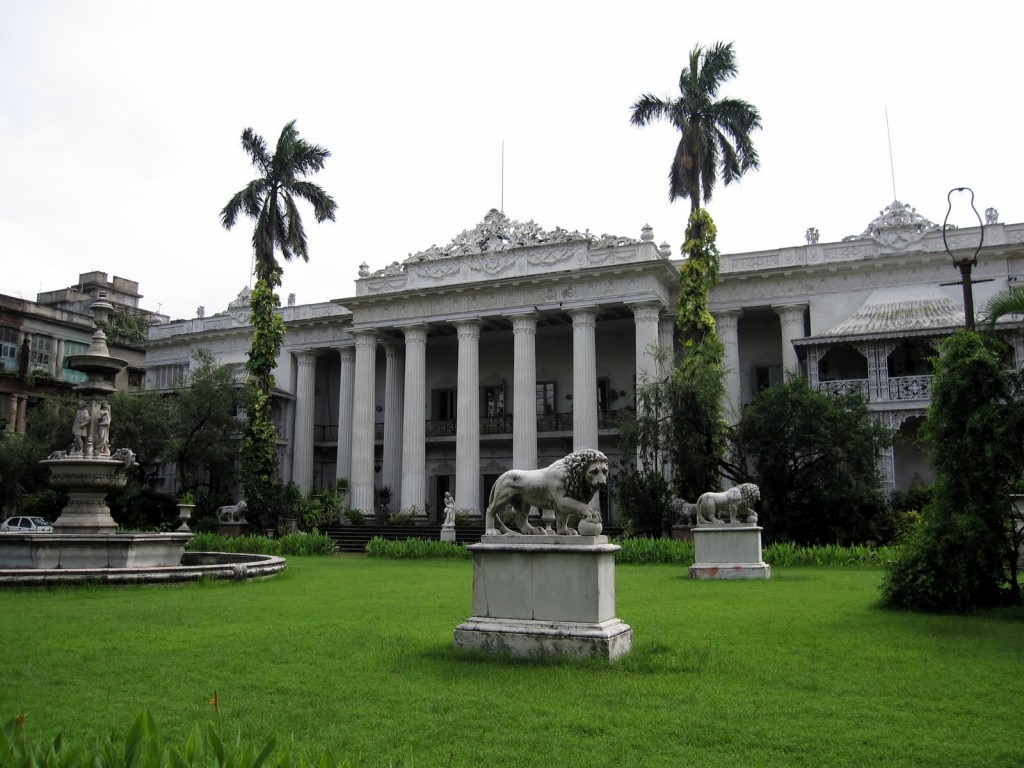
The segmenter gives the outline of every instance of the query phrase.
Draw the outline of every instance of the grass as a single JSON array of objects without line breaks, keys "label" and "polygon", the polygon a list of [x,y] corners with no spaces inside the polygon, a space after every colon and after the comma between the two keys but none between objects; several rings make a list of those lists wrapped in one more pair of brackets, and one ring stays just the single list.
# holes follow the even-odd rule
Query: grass
[{"label": "grass", "polygon": [[0,637],[5,638],[0,720],[25,711],[30,733],[49,737],[65,726],[70,738],[125,734],[143,707],[150,709],[166,739],[183,742],[194,723],[216,719],[209,700],[217,690],[226,739],[238,733],[260,744],[275,731],[313,755],[326,749],[358,766],[401,765],[411,754],[416,766],[923,766],[1011,766],[1024,764],[1024,608],[962,617],[891,613],[875,608],[880,569],[774,568],[771,582],[707,582],[689,580],[679,565],[620,565],[617,569],[617,614],[635,629],[633,652],[618,662],[533,662],[498,659],[452,649],[452,630],[470,614],[472,565],[462,560],[391,560],[339,557],[289,559],[289,569],[269,581],[248,584],[210,582],[172,587],[76,588],[0,593]]}]

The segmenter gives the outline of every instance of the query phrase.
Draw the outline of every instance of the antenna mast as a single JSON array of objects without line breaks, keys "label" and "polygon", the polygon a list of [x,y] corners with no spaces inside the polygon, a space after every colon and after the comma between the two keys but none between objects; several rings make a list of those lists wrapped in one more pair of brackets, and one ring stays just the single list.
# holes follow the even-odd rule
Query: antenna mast
[{"label": "antenna mast", "polygon": [[504,162],[504,140],[502,140],[501,145],[501,192],[500,196],[501,204],[500,210],[504,214],[504,171],[505,167]]},{"label": "antenna mast", "polygon": [[890,168],[893,193],[893,201],[899,200],[898,199],[896,192],[895,176],[893,158],[891,135],[887,105],[885,107],[885,114],[888,144],[889,150]]}]

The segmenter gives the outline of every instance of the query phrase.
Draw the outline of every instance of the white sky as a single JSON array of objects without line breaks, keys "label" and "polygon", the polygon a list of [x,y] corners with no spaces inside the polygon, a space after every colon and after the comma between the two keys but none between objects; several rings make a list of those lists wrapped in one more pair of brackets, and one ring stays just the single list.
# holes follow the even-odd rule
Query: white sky
[{"label": "white sky", "polygon": [[34,299],[37,292],[71,286],[81,272],[100,271],[139,281],[143,306],[179,318],[221,311],[249,281],[251,224],[245,219],[227,233],[217,215],[230,196],[254,176],[238,138],[250,125],[272,145],[284,123],[295,118],[301,136],[332,151],[325,170],[313,178],[338,200],[337,222],[320,225],[303,209],[312,259],[285,265],[282,301],[293,291],[301,304],[351,296],[361,261],[377,269],[473,227],[501,200],[501,146],[505,141],[504,210],[512,219],[637,238],[645,222],[678,253],[689,203],[667,201],[667,173],[677,139],[669,125],[636,129],[629,123],[630,105],[645,91],[672,98],[692,45],[734,40],[740,73],[721,93],[755,103],[765,126],[755,137],[762,168],[729,188],[719,186],[709,209],[719,228],[718,248],[727,253],[803,244],[806,227],[817,226],[825,243],[860,232],[894,196],[885,121],[888,110],[897,198],[941,224],[950,187],[971,186],[979,211],[995,206],[1004,222],[1024,221],[1020,190],[1024,174],[1021,34],[1024,4],[1008,2],[763,2],[695,3],[676,0],[464,2],[265,2],[261,0],[0,0],[0,293]]}]

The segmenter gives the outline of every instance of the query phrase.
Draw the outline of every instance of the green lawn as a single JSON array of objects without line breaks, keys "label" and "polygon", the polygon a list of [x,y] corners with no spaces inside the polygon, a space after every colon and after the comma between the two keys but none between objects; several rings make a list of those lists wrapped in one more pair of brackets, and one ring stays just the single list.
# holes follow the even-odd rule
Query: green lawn
[{"label": "green lawn", "polygon": [[0,592],[0,635],[3,651],[0,720],[25,711],[30,735],[50,737],[62,727],[76,743],[104,733],[122,737],[142,707],[151,710],[164,737],[181,744],[193,724],[215,718],[209,699],[217,689],[226,738],[240,733],[261,743],[274,731],[313,754],[325,749],[360,766],[400,765],[411,754],[417,766],[880,766],[1024,766],[1024,608],[961,618],[894,613],[875,608],[880,569],[775,568],[769,582],[692,582],[678,565],[617,566],[618,615],[635,629],[633,652],[618,662],[532,662],[492,659],[452,648],[453,629],[471,613],[471,564],[466,561],[400,561],[358,558],[289,558],[288,570],[267,582],[244,584],[214,582],[172,587],[87,588]]}]

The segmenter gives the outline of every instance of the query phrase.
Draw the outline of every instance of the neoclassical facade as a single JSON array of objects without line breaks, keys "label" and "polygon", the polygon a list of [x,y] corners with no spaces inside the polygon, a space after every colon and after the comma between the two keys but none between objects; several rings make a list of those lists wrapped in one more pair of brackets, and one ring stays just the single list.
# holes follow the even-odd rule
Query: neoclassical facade
[{"label": "neoclassical facade", "polygon": [[[386,497],[392,510],[441,519],[445,491],[452,492],[460,509],[479,513],[493,480],[506,469],[540,467],[579,447],[595,447],[617,459],[616,413],[633,406],[636,383],[663,374],[673,355],[678,268],[667,245],[655,245],[653,231],[644,227],[638,239],[555,230],[513,221],[493,209],[481,223],[450,241],[374,271],[362,264],[352,293],[326,303],[282,308],[288,335],[275,373],[282,476],[306,489],[349,478],[351,507],[373,513]],[[727,414],[734,422],[754,393],[791,375],[805,375],[821,390],[852,388],[866,393],[875,412],[902,433],[883,460],[888,488],[904,488],[929,479],[929,468],[908,438],[928,401],[928,360],[935,341],[963,322],[958,277],[936,226],[895,202],[860,234],[838,243],[820,244],[810,235],[805,246],[722,256],[722,280],[711,299],[726,354]],[[249,342],[247,295],[244,291],[223,314],[151,328],[146,360],[148,387],[164,386],[187,370],[193,349],[209,348],[222,363],[243,367]],[[992,223],[984,226],[985,244],[979,257],[976,303],[1014,282],[1024,257],[1024,226]],[[602,512],[614,521],[614,503],[603,497]],[[966,243],[978,233],[962,230],[952,236]]]}]

